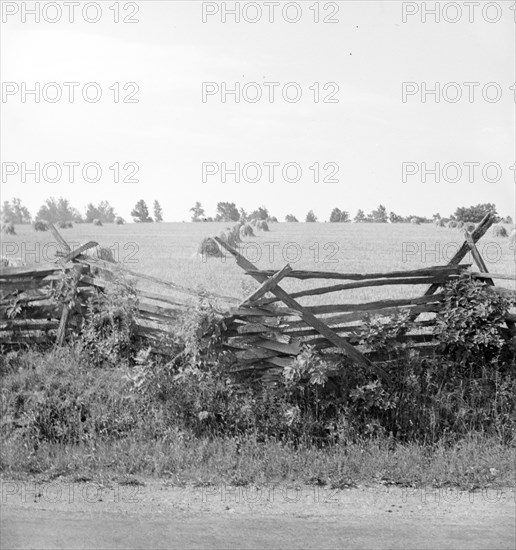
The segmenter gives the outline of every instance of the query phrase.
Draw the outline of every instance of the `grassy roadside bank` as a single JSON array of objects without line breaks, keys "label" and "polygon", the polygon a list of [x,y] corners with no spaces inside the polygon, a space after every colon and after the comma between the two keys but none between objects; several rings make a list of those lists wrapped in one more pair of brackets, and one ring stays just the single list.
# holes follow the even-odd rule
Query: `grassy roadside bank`
[{"label": "grassy roadside bank", "polygon": [[318,448],[305,445],[295,448],[291,445],[275,441],[259,442],[254,438],[194,438],[172,430],[168,437],[158,441],[147,441],[137,436],[116,441],[98,441],[94,443],[74,445],[43,443],[35,449],[28,450],[26,443],[13,437],[3,443],[0,458],[0,470],[5,477],[18,478],[37,476],[49,481],[56,478],[95,480],[100,478],[118,481],[144,476],[168,478],[177,486],[224,483],[239,486],[292,482],[336,488],[345,488],[363,484],[380,484],[413,487],[456,487],[465,490],[515,486],[516,472],[516,451],[514,447],[500,444],[496,440],[478,436],[473,436],[448,446],[442,445],[426,446],[413,443],[397,444],[391,440],[366,440],[356,443]]}]

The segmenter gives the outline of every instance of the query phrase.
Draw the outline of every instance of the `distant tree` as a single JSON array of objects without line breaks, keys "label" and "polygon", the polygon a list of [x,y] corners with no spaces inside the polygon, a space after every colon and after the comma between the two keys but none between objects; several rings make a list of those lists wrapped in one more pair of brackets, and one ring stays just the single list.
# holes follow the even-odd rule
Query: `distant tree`
[{"label": "distant tree", "polygon": [[11,202],[13,207],[15,221],[14,219],[13,223],[19,224],[25,224],[31,222],[31,217],[30,213],[27,208],[21,204],[21,199],[17,198],[13,198]]},{"label": "distant tree", "polygon": [[389,221],[392,223],[402,223],[404,219],[402,216],[398,215],[391,211],[389,214]]},{"label": "distant tree", "polygon": [[215,217],[216,221],[233,222],[240,220],[240,214],[235,204],[231,202],[217,202],[216,217]]},{"label": "distant tree", "polygon": [[508,217],[504,218],[504,223],[509,224],[513,224],[513,220],[511,216],[506,216]]},{"label": "distant tree", "polygon": [[333,209],[330,215],[329,221],[332,223],[337,223],[341,221],[341,215],[342,213],[340,209],[336,207],[336,208]]},{"label": "distant tree", "polygon": [[240,208],[239,211],[240,217],[240,221],[244,222],[247,221],[248,217],[248,215],[244,208]]},{"label": "distant tree", "polygon": [[190,210],[192,213],[191,220],[194,222],[198,222],[205,218],[205,212],[200,202],[196,200],[195,204]]},{"label": "distant tree", "polygon": [[479,204],[475,206],[465,207],[460,207],[455,211],[454,216],[457,221],[468,222],[472,222],[476,223],[480,222],[485,215],[489,213],[493,215],[497,221],[498,217],[496,206],[491,203],[485,203],[483,204]]},{"label": "distant tree", "polygon": [[330,216],[329,221],[332,223],[341,223],[348,222],[349,220],[349,213],[345,211],[342,211],[338,208],[334,208],[331,213]]},{"label": "distant tree", "polygon": [[387,223],[388,219],[387,211],[385,206],[380,204],[377,209],[372,211],[370,217],[371,217],[373,222],[376,223]]},{"label": "distant tree", "polygon": [[68,200],[61,197],[57,200],[52,197],[45,200],[45,203],[41,206],[36,215],[36,220],[42,220],[54,223],[69,221],[83,221],[78,210],[71,206]]},{"label": "distant tree", "polygon": [[268,209],[264,206],[262,206],[255,210],[249,214],[248,219],[250,221],[254,219],[257,220],[266,220],[270,217],[269,214]]},{"label": "distant tree", "polygon": [[441,218],[441,217],[440,213],[436,213],[432,215],[432,221],[440,220]]},{"label": "distant tree", "polygon": [[101,201],[98,206],[98,208],[100,215],[100,220],[104,223],[114,223],[116,217],[116,213],[113,207],[109,203],[108,201]]},{"label": "distant tree", "polygon": [[143,199],[137,202],[134,208],[131,213],[134,222],[139,223],[148,223],[153,221],[149,214],[148,207]]},{"label": "distant tree", "polygon": [[270,223],[278,223],[278,218],[275,216],[270,216],[266,221]]},{"label": "distant tree", "polygon": [[91,203],[88,204],[86,210],[85,221],[88,223],[92,223],[96,219],[104,223],[114,223],[117,216],[114,208],[110,205],[108,201],[102,201],[96,206]]},{"label": "distant tree", "polygon": [[154,220],[159,223],[163,221],[163,216],[162,209],[160,204],[156,199],[153,204]]},{"label": "distant tree", "polygon": [[294,215],[288,214],[285,217],[285,221],[290,223],[297,222],[298,222],[298,220]]},{"label": "distant tree", "polygon": [[3,223],[24,224],[31,222],[31,216],[27,208],[21,204],[21,200],[18,198],[13,198],[11,203],[4,201],[1,211],[0,217]]},{"label": "distant tree", "polygon": [[311,210],[307,213],[306,217],[305,222],[310,223],[312,223],[317,222],[317,218],[314,213],[313,210]]},{"label": "distant tree", "polygon": [[9,223],[13,223],[14,215],[13,207],[9,201],[4,201],[3,206],[2,204],[1,218],[1,222],[6,224]]},{"label": "distant tree", "polygon": [[364,213],[363,210],[359,209],[354,219],[354,222],[357,223],[362,223],[366,221],[366,218]]},{"label": "distant tree", "polygon": [[100,213],[97,207],[95,207],[92,203],[88,203],[87,207],[86,208],[85,221],[88,223],[92,223],[94,219],[99,219],[100,217]]}]

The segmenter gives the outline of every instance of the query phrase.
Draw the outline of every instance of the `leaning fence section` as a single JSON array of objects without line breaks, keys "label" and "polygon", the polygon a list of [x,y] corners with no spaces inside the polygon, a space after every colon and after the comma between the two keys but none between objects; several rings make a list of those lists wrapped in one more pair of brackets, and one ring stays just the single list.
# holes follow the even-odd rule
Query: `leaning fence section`
[{"label": "leaning fence section", "polygon": [[224,311],[239,301],[235,298],[208,292],[203,293],[150,275],[129,270],[119,264],[88,256],[87,251],[99,245],[92,241],[72,251],[54,227],[49,225],[60,246],[56,263],[35,267],[8,267],[0,269],[0,344],[6,346],[25,344],[49,344],[61,345],[69,333],[79,333],[86,317],[88,301],[116,285],[134,293],[136,313],[134,321],[136,334],[145,339],[157,350],[160,346],[160,342],[169,337],[181,315],[198,299],[203,298],[219,303]]}]

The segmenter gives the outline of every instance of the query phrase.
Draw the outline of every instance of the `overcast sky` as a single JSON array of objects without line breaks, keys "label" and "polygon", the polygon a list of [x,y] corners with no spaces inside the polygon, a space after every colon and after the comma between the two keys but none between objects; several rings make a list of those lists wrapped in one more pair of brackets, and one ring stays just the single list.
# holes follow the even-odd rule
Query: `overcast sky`
[{"label": "overcast sky", "polygon": [[[71,24],[66,10],[58,22],[34,21],[34,16],[6,13],[5,1],[1,34],[1,76],[4,87],[1,106],[2,201],[19,196],[33,214],[48,196],[66,196],[81,212],[88,202],[109,201],[126,220],[137,199],[160,200],[167,221],[189,220],[189,209],[198,199],[212,216],[218,201],[231,201],[249,211],[263,204],[280,219],[290,212],[302,218],[310,208],[323,220],[335,205],[354,214],[359,207],[368,212],[381,203],[398,214],[451,214],[457,206],[494,201],[501,215],[514,215],[515,205],[515,140],[515,74],[515,27],[511,2],[499,2],[502,10],[499,22],[489,24],[478,10],[470,23],[466,10],[458,22],[422,20],[421,12],[402,21],[402,2],[380,1],[319,3],[320,17],[338,18],[338,23],[314,23],[313,2],[298,2],[302,18],[293,24],[283,20],[281,3],[270,24],[266,6],[258,23],[236,22],[230,14],[224,24],[220,12],[202,21],[202,2],[159,1],[119,2],[120,16],[139,20],[135,23],[114,23],[113,1],[101,2],[102,16],[97,23],[85,23],[79,8]],[[202,178],[202,163],[211,166],[257,163],[264,169],[261,182],[236,181],[230,173],[222,183],[220,173]],[[202,82],[227,83],[228,89],[251,82],[259,83],[263,98],[255,103],[229,95],[224,103],[220,92],[202,99]],[[463,175],[457,182],[453,164],[438,184],[431,174],[422,182],[420,164],[456,163],[463,167]],[[63,169],[62,181],[53,183],[51,167],[38,183],[29,172],[22,183],[22,163],[31,170],[35,164],[58,163]],[[51,104],[57,88],[49,86],[36,104],[34,95],[21,96],[22,82],[28,88],[56,81],[64,97]],[[84,181],[80,171],[88,161],[102,167],[102,178],[96,183]],[[435,88],[435,83],[460,83],[447,87],[437,103],[431,94],[422,102],[421,87]],[[83,86],[94,81],[102,91],[102,99],[89,103],[82,98]],[[286,163],[297,163],[303,172],[298,182],[285,181],[281,170]],[[300,101],[284,101],[281,88],[291,81],[303,92]],[[136,89],[138,103],[113,102],[118,82],[121,100]],[[78,82],[75,101],[70,104],[64,82]],[[413,83],[420,90],[402,101],[403,82]],[[69,182],[65,163],[81,162],[73,182]],[[266,82],[278,82],[273,103],[268,102]],[[267,164],[277,162],[274,181],[269,183]],[[402,178],[402,163],[414,163],[408,169],[420,171]],[[464,82],[477,82],[472,103]],[[478,163],[471,183],[466,163]],[[120,182],[114,182],[115,162],[120,163]],[[319,83],[320,99],[316,104],[314,83]],[[463,93],[461,100],[452,103],[458,88]],[[319,183],[315,182],[315,163],[319,163]],[[322,102],[331,92],[334,103]],[[286,15],[296,18],[295,5]],[[257,87],[246,88],[251,99]],[[136,164],[139,171],[131,178],[131,171]],[[256,176],[251,167],[246,179]],[[297,178],[292,168],[287,176]],[[247,18],[255,17],[250,7]]]}]

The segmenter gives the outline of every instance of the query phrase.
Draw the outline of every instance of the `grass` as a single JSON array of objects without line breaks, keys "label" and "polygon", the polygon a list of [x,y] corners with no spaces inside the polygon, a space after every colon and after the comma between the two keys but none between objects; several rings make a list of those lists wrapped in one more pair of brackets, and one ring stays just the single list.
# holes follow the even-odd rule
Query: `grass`
[{"label": "grass", "polygon": [[450,446],[440,445],[431,447],[414,444],[397,444],[390,440],[370,440],[347,445],[337,445],[322,449],[310,447],[294,447],[277,441],[258,442],[254,439],[190,438],[180,431],[171,431],[170,437],[157,441],[143,441],[137,437],[120,440],[73,446],[45,442],[29,454],[22,443],[12,439],[3,446],[0,458],[0,469],[5,477],[14,478],[29,475],[43,475],[48,479],[63,477],[73,479],[78,477],[120,479],[128,475],[146,477],[173,478],[178,485],[227,483],[237,485],[295,482],[341,488],[362,484],[380,483],[414,487],[431,486],[452,486],[468,490],[480,488],[513,486],[515,477],[515,450],[488,438],[472,437]]}]

